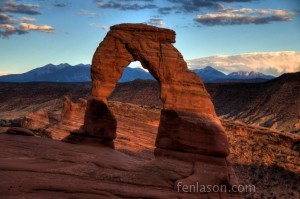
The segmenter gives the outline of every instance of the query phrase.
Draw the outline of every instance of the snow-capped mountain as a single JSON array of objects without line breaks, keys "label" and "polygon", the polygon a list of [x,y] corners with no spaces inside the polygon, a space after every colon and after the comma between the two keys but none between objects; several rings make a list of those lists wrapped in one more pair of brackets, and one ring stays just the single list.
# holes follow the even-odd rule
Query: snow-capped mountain
[{"label": "snow-capped mountain", "polygon": [[227,78],[232,79],[273,79],[274,77],[275,76],[267,75],[263,74],[263,73],[251,71],[236,71],[238,72],[233,72],[227,75]]}]

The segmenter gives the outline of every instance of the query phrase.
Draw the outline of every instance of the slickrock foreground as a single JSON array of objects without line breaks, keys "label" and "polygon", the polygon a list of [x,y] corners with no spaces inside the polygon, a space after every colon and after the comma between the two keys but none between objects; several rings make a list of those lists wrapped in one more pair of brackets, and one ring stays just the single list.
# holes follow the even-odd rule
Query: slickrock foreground
[{"label": "slickrock foreground", "polygon": [[[39,198],[98,198],[192,198],[220,198],[220,193],[204,193],[200,194],[180,193],[173,189],[173,184],[175,180],[190,176],[194,171],[194,167],[192,163],[185,162],[161,158],[147,161],[138,159],[107,147],[70,144],[45,138],[39,138],[15,135],[9,135],[1,134],[0,139],[2,147],[0,157],[0,198],[6,199],[15,198],[26,198],[30,199]],[[223,194],[223,198],[227,198],[228,194]]]},{"label": "slickrock foreground", "polygon": [[[194,194],[179,194],[172,190],[172,184],[177,180],[192,176],[195,170],[192,163],[162,158],[155,158],[153,153],[155,140],[159,121],[160,109],[153,109],[136,105],[117,102],[109,102],[109,106],[118,120],[117,137],[115,141],[115,150],[95,144],[70,144],[43,138],[30,137],[17,135],[0,135],[1,146],[0,159],[0,187],[0,198],[47,198],[133,198],[134,196],[156,198],[177,198],[202,198],[227,197],[223,195],[210,193],[193,195]],[[242,193],[249,198],[265,198],[269,197],[286,198],[299,198],[300,188],[300,179],[299,136],[288,133],[275,132],[265,129],[259,129],[227,121],[223,123],[231,145],[229,157],[231,160],[240,184],[256,186],[255,192]],[[56,127],[49,127],[45,126],[46,130],[51,129],[53,134],[64,135],[73,128],[76,129],[82,125],[84,112],[82,112],[74,123],[67,123],[67,116],[63,125]],[[163,187],[158,186],[156,182],[151,180],[151,186],[149,178],[164,182],[168,181],[170,185]],[[132,181],[119,176],[135,177],[137,184],[125,184]],[[73,107],[78,110],[78,105],[84,103],[80,100]],[[41,122],[39,117],[35,123]],[[129,173],[127,166],[132,168]],[[65,107],[70,107],[70,104],[65,104]],[[58,126],[54,122],[51,126]],[[143,182],[150,183],[146,186]],[[99,163],[95,167],[94,162]],[[125,163],[126,169],[122,169]],[[170,176],[172,180],[167,180]],[[135,167],[136,171],[132,172]],[[160,174],[159,178],[156,173]]]},{"label": "slickrock foreground", "polygon": [[[135,105],[126,104],[114,102],[109,105],[119,122],[118,129],[118,137],[116,141],[116,150],[93,143],[71,144],[44,138],[39,138],[15,135],[0,135],[0,139],[3,149],[0,154],[0,194],[5,198],[86,198],[218,198],[222,197],[239,198],[238,196],[227,193],[179,193],[174,184],[178,180],[196,176],[200,165],[196,165],[192,162],[180,161],[161,157],[155,158],[153,154],[155,138],[159,120],[159,110],[148,110]],[[81,99],[77,104],[65,99],[61,122],[49,128],[55,138],[63,136],[73,128],[79,128],[83,123],[83,117],[84,111],[80,110],[85,104]],[[43,125],[39,117],[33,126]],[[67,121],[72,118],[73,122]]]}]

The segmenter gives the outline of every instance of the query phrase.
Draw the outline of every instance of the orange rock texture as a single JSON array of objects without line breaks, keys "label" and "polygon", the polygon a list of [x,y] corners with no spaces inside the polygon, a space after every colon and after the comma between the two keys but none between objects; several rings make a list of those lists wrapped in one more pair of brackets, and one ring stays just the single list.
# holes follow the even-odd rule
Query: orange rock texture
[{"label": "orange rock texture", "polygon": [[21,126],[28,129],[37,130],[43,128],[48,125],[50,124],[49,118],[47,112],[43,111],[36,111],[38,112],[33,112],[26,115],[25,116],[21,122]]},{"label": "orange rock texture", "polygon": [[142,24],[120,24],[112,27],[97,49],[93,57],[91,73],[93,83],[91,95],[93,99],[89,100],[85,117],[84,129],[87,134],[98,138],[111,140],[115,138],[117,121],[107,106],[107,99],[114,89],[116,84],[121,77],[126,66],[133,61],[139,60],[143,67],[149,71],[160,83],[160,97],[163,103],[163,107],[156,142],[158,148],[175,151],[220,157],[226,157],[228,154],[228,143],[222,126],[219,119],[216,115],[215,110],[210,97],[206,90],[202,81],[197,75],[187,69],[187,65],[179,51],[171,44],[175,42],[175,32],[168,29],[159,28]]}]

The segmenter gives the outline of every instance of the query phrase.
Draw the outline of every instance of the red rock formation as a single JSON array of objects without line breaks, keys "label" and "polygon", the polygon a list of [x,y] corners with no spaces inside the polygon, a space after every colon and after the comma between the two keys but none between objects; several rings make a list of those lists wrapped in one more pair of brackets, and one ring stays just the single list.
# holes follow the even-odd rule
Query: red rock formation
[{"label": "red rock formation", "polygon": [[46,127],[50,124],[49,118],[47,112],[43,111],[39,111],[31,113],[25,115],[24,119],[21,122],[21,127],[29,129],[34,130],[42,129]]},{"label": "red rock formation", "polygon": [[74,122],[77,123],[72,125],[77,126],[78,121],[82,121],[83,119],[85,110],[87,105],[87,101],[84,99],[78,99],[80,100],[76,103],[72,102],[68,97],[65,97],[64,103],[63,105],[63,109],[61,113],[61,122],[66,123]]},{"label": "red rock formation", "polygon": [[[85,117],[82,137],[90,137],[102,139],[106,143],[116,138],[116,132],[117,122],[107,103],[107,99],[114,89],[124,70],[132,61],[139,60],[144,68],[146,68],[158,81],[160,85],[160,97],[163,103],[157,137],[155,155],[159,157],[165,156],[194,163],[194,168],[193,175],[187,178],[177,179],[174,188],[176,188],[178,184],[186,186],[199,184],[208,185],[228,185],[237,184],[234,172],[230,164],[226,159],[228,152],[228,144],[227,139],[220,121],[216,114],[210,97],[205,88],[203,83],[196,74],[188,70],[187,65],[179,51],[171,44],[175,42],[175,32],[171,30],[159,28],[142,24],[122,24],[113,26],[99,46],[96,51],[93,58],[91,71],[92,81],[92,98],[88,102]],[[82,140],[79,138],[74,137],[74,140]]]},{"label": "red rock formation", "polygon": [[88,103],[88,107],[85,118],[84,130],[87,134],[101,138],[108,139],[115,139],[116,120],[107,107],[107,98],[113,91],[125,68],[132,61],[139,60],[144,68],[146,68],[160,83],[161,94],[160,96],[163,103],[163,108],[156,142],[156,146],[160,148],[184,152],[190,152],[205,155],[224,157],[228,156],[228,143],[222,126],[216,114],[209,95],[205,89],[203,83],[197,75],[188,70],[187,65],[179,51],[171,44],[175,42],[175,32],[168,29],[159,28],[142,24],[123,24],[112,26],[105,39],[101,42],[94,55],[92,65],[92,72],[91,76],[93,81],[92,94],[93,99]]},{"label": "red rock formation", "polygon": [[61,140],[65,139],[66,137],[70,135],[70,132],[74,131],[78,131],[83,124],[84,116],[87,104],[87,101],[83,99],[79,99],[78,103],[73,102],[67,97],[65,97],[63,104],[63,108],[61,112],[61,118],[59,122],[53,125],[46,129],[49,133],[50,131],[51,137],[52,139]]}]

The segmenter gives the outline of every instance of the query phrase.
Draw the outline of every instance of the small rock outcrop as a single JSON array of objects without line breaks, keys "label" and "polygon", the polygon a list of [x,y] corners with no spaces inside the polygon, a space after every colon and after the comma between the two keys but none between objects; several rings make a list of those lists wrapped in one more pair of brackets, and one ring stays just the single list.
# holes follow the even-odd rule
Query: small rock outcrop
[{"label": "small rock outcrop", "polygon": [[77,131],[83,125],[85,110],[86,112],[87,101],[83,99],[79,99],[78,102],[72,102],[70,98],[66,97],[65,96],[63,104],[63,108],[61,112],[61,117],[60,121],[56,124],[52,126],[50,126],[47,130],[47,131],[52,133],[51,134],[52,139],[58,140],[62,140],[66,138],[66,137],[70,135],[70,132]]},{"label": "small rock outcrop", "polygon": [[43,111],[39,111],[35,112],[26,114],[22,121],[21,122],[21,127],[33,130],[36,130],[46,128],[50,123],[49,117],[47,112]]}]

